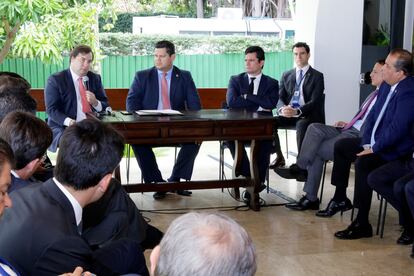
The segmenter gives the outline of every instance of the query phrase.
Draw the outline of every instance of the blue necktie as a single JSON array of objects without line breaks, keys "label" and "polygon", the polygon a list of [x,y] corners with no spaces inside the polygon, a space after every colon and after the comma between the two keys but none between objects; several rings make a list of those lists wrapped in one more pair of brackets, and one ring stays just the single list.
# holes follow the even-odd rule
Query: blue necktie
[{"label": "blue necktie", "polygon": [[384,114],[386,110],[388,104],[393,95],[395,94],[396,90],[392,91],[390,91],[382,108],[379,114],[375,123],[371,134],[371,138],[370,143],[371,147],[373,147],[375,143],[375,133]]},{"label": "blue necktie", "polygon": [[297,79],[296,80],[295,87],[294,91],[295,90],[291,100],[291,106],[294,108],[299,108],[300,106],[299,102],[300,100],[300,85],[302,81],[303,77],[303,69],[299,70],[299,74]]}]

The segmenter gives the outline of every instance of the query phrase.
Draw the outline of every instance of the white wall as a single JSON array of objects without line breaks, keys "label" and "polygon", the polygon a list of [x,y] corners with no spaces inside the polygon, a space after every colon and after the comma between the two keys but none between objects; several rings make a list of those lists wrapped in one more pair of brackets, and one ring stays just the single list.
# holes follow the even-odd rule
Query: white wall
[{"label": "white wall", "polygon": [[306,41],[311,46],[311,58],[310,62],[312,66],[323,73],[325,78],[325,89],[326,97],[325,101],[326,121],[328,125],[337,120],[350,120],[359,107],[359,79],[361,64],[363,13],[363,1],[359,0],[296,0],[296,32],[295,41]]},{"label": "white wall", "polygon": [[403,48],[412,51],[413,47],[412,43],[413,39],[414,19],[414,0],[406,0],[405,15],[404,35]]}]

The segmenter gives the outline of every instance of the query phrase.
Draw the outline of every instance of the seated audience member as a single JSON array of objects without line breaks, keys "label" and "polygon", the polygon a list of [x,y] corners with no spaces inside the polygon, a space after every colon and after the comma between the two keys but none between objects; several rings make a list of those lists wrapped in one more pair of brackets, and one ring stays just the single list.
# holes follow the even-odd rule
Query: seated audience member
[{"label": "seated audience member", "polygon": [[50,129],[44,121],[28,113],[18,111],[9,113],[0,124],[0,138],[4,139],[12,148],[15,159],[15,166],[11,172],[12,181],[8,192],[12,192],[35,182],[29,180],[42,163],[42,159],[52,140],[52,133]]},{"label": "seated audience member", "polygon": [[387,200],[399,213],[399,220],[400,224],[403,228],[401,235],[397,240],[397,244],[406,245],[413,243],[414,233],[414,220],[409,207],[409,203],[406,198],[405,187],[408,183],[414,179],[414,165],[413,152],[408,155],[390,162],[372,171],[368,177],[368,185],[379,194]]},{"label": "seated audience member", "polygon": [[[404,182],[406,182],[404,186],[404,190],[405,198],[403,207],[406,208],[407,204],[411,214],[411,223],[413,223],[414,217],[414,174],[412,170],[409,175],[405,176]],[[411,257],[414,258],[414,244],[411,251]],[[408,216],[409,215],[406,211],[406,209],[404,209],[404,215]]]},{"label": "seated audience member", "polygon": [[[12,207],[12,202],[10,198],[8,193],[8,189],[11,184],[11,180],[10,171],[13,166],[14,162],[13,153],[9,145],[4,140],[0,139],[0,219],[5,209]],[[0,253],[0,275],[18,275],[17,271],[13,268],[11,264],[5,260]],[[7,227],[6,225],[2,227]]]},{"label": "seated audience member", "polygon": [[31,87],[30,83],[28,81],[18,74],[13,72],[0,72],[0,93],[4,90],[8,88],[11,88],[20,89],[28,93],[30,91]]},{"label": "seated audience member", "polygon": [[[299,201],[287,204],[286,207],[295,210],[306,210],[310,209],[315,210],[319,210],[319,200],[317,195],[322,176],[324,163],[328,160],[334,160],[334,146],[337,140],[345,138],[362,136],[363,130],[363,124],[365,120],[376,100],[379,87],[383,81],[382,76],[381,69],[384,64],[384,60],[379,60],[375,64],[371,73],[372,85],[376,87],[376,90],[370,94],[361,106],[359,110],[352,120],[348,123],[341,121],[337,122],[332,126],[316,123],[311,124],[307,129],[299,155],[296,164],[292,164],[289,168],[274,168],[275,172],[283,178],[294,179],[305,182],[303,190],[306,193]],[[316,216],[329,217],[340,211],[345,211],[352,208],[352,202],[347,198],[338,202],[331,200],[326,209],[316,213]]]},{"label": "seated audience member", "polygon": [[[244,109],[250,111],[265,111],[269,112],[276,107],[278,98],[278,81],[262,73],[265,61],[265,54],[262,48],[258,46],[250,46],[245,51],[245,72],[230,78],[226,96],[227,104],[230,109]],[[268,168],[272,145],[272,141],[262,140],[260,144],[258,159],[259,179],[262,184],[261,191],[266,187],[264,184]],[[250,178],[250,166],[246,151],[244,151],[240,174]],[[230,150],[233,157],[235,156],[235,141],[228,141],[226,144]]]},{"label": "seated audience member", "polygon": [[65,128],[84,119],[95,111],[98,112],[105,110],[108,106],[108,100],[103,87],[100,76],[90,71],[90,67],[94,59],[94,55],[91,48],[85,45],[79,45],[72,50],[70,54],[70,65],[69,69],[56,73],[49,77],[45,89],[45,99],[46,111],[48,115],[48,124],[53,132],[53,141],[49,149],[50,151],[55,152],[59,144],[59,140]]},{"label": "seated audience member", "polygon": [[358,213],[355,219],[345,230],[336,232],[335,236],[340,239],[357,239],[367,237],[372,237],[372,228],[369,222],[369,214],[372,196],[372,189],[368,184],[368,176],[372,171],[389,162],[397,159],[410,153],[414,147],[414,140],[411,135],[411,128],[414,122],[414,77],[411,75],[413,67],[413,62],[411,53],[402,49],[394,49],[389,54],[382,69],[384,82],[380,87],[377,101],[367,118],[364,133],[361,144],[362,146],[355,163],[355,182],[354,205],[358,209]]},{"label": "seated audience member", "polygon": [[[324,81],[323,74],[310,66],[308,62],[310,57],[310,48],[305,42],[299,42],[292,46],[296,68],[283,73],[280,81],[279,90],[279,95],[277,127],[295,126],[296,130],[298,152],[300,152],[302,143],[307,128],[309,124],[317,122],[321,123],[325,123],[324,105]],[[270,168],[280,167],[285,165],[285,161],[281,150],[280,143],[277,133],[277,129],[275,129],[274,142],[274,149],[278,157],[271,163]]]},{"label": "seated audience member", "polygon": [[6,115],[14,111],[21,111],[30,113],[35,115],[37,107],[36,101],[28,94],[23,91],[25,90],[12,88],[7,88],[0,93],[0,123]]},{"label": "seated audience member", "polygon": [[[190,72],[180,69],[173,65],[176,56],[174,43],[168,41],[160,41],[155,44],[154,59],[155,66],[149,69],[137,72],[133,81],[126,100],[126,107],[128,111],[133,112],[144,109],[153,109],[160,110],[164,109],[185,110],[201,110],[201,105],[199,96]],[[186,180],[190,180],[193,172],[194,162],[199,150],[200,145],[196,143],[187,143],[182,145],[172,172],[168,180],[170,182],[178,182],[182,179]],[[145,183],[158,182],[165,182],[159,169],[151,145],[136,145],[132,145],[132,147],[143,176]],[[152,196],[156,199],[162,199],[166,197],[166,192],[157,192]],[[192,193],[186,190],[178,190],[177,194],[189,197]]]},{"label": "seated audience member", "polygon": [[94,252],[87,242],[81,237],[82,227],[82,212],[84,207],[102,197],[110,183],[113,171],[119,163],[122,157],[124,147],[123,138],[109,126],[90,118],[67,128],[62,136],[55,171],[55,177],[40,185],[31,185],[12,193],[13,208],[7,209],[0,221],[0,255],[22,275],[55,275],[73,270],[78,266],[98,275],[107,275],[133,273],[144,275],[148,274],[141,248],[137,242],[125,239],[112,242]]},{"label": "seated audience member", "polygon": [[255,249],[251,239],[246,231],[236,222],[232,219],[222,214],[216,214],[198,213],[192,212],[181,216],[174,220],[169,227],[159,246],[153,250],[150,257],[151,263],[151,273],[155,276],[163,276],[167,275],[172,276],[192,275],[207,276],[217,275],[236,276],[250,276],[255,274],[256,270],[256,258]]}]

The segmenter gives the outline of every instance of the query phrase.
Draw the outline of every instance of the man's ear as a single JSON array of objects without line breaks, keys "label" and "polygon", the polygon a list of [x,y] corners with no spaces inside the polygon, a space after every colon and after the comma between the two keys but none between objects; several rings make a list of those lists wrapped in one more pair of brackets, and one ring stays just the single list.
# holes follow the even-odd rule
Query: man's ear
[{"label": "man's ear", "polygon": [[160,247],[158,244],[152,251],[150,255],[150,275],[154,275],[155,269],[159,258],[160,252]]},{"label": "man's ear", "polygon": [[98,184],[98,190],[103,193],[105,193],[110,184],[112,178],[112,174],[109,173],[102,178]]},{"label": "man's ear", "polygon": [[39,158],[37,158],[33,160],[28,163],[25,167],[29,169],[29,171],[34,173],[41,164],[41,159]]}]

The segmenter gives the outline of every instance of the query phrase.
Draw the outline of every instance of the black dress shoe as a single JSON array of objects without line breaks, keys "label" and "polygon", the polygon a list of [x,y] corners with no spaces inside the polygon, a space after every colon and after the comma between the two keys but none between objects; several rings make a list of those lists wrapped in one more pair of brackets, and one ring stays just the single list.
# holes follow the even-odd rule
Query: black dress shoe
[{"label": "black dress shoe", "polygon": [[307,210],[318,210],[319,208],[319,199],[318,199],[315,201],[311,201],[304,196],[297,202],[289,203],[285,205],[288,208],[294,210],[302,211]]},{"label": "black dress shoe", "polygon": [[408,245],[413,243],[413,236],[405,229],[404,229],[401,235],[397,240],[397,244],[402,245]]},{"label": "black dress shoe", "polygon": [[153,194],[153,198],[157,200],[164,199],[166,196],[167,192],[156,192]]},{"label": "black dress shoe", "polygon": [[319,210],[315,215],[321,217],[331,217],[340,211],[343,212],[352,209],[353,206],[351,202],[347,197],[344,201],[339,202],[335,202],[332,198],[328,204],[327,208],[323,210]]},{"label": "black dress shoe", "polygon": [[275,168],[274,171],[280,176],[287,179],[296,179],[297,181],[304,182],[307,180],[307,170],[305,170],[301,168],[297,165],[296,164],[292,164],[289,168]]},{"label": "black dress shoe", "polygon": [[365,225],[361,225],[359,222],[353,221],[350,226],[346,229],[335,233],[335,237],[339,239],[348,240],[349,240],[372,237],[373,236],[372,231],[372,227],[369,223]]},{"label": "black dress shoe", "polygon": [[192,192],[188,190],[178,190],[175,192],[179,195],[184,196],[191,196]]},{"label": "black dress shoe", "polygon": [[278,167],[284,167],[286,164],[285,160],[283,156],[277,156],[277,158],[272,161],[269,165],[270,170],[271,169],[274,169]]}]

